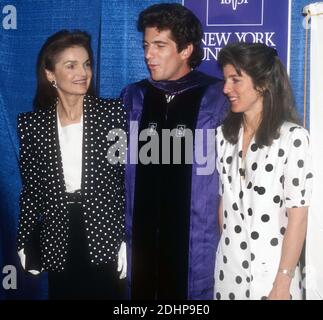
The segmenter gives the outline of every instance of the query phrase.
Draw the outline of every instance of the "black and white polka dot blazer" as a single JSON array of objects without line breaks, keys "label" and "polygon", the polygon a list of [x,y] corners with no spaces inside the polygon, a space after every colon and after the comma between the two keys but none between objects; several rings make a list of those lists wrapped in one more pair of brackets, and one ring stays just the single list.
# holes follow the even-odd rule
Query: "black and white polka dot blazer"
[{"label": "black and white polka dot blazer", "polygon": [[[62,271],[67,257],[68,239],[68,217],[62,161],[58,138],[56,105],[45,110],[18,114],[18,131],[20,138],[20,164],[23,186],[20,198],[20,215],[17,244],[18,250],[22,249],[29,240],[37,221],[41,221],[40,241],[42,269],[52,271]],[[110,164],[108,150],[115,142],[108,142],[107,136],[110,130],[119,128],[126,132],[126,113],[121,101],[117,99],[103,99],[85,96],[84,101],[83,122],[82,177],[81,184],[83,212],[91,262],[97,265],[116,260],[118,251],[121,243],[124,239],[124,208],[125,204],[124,185],[124,165],[119,163],[115,164]]]}]

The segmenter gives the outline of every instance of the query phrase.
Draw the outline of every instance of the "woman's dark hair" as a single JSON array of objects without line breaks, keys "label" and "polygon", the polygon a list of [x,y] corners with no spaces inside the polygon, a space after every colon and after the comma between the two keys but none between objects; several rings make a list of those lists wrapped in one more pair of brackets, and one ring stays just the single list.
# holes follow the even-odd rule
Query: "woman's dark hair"
[{"label": "woman's dark hair", "polygon": [[[218,58],[218,63],[222,68],[227,65],[232,65],[240,76],[242,70],[251,77],[254,87],[263,97],[263,109],[261,121],[255,136],[255,141],[260,148],[264,146],[270,146],[275,138],[276,140],[279,136],[279,130],[284,121],[289,121],[300,125],[300,122],[295,107],[294,98],[288,76],[285,68],[278,57],[276,50],[263,44],[241,43],[235,43],[225,46],[220,52]],[[240,128],[243,123],[243,113],[236,113],[229,111],[228,115],[223,123],[223,133],[225,138],[233,144],[237,143]]]},{"label": "woman's dark hair", "polygon": [[138,31],[139,31],[144,33],[146,28],[155,27],[160,31],[169,30],[171,31],[171,36],[177,45],[177,51],[180,52],[190,44],[193,44],[193,51],[188,61],[189,67],[194,68],[201,64],[203,56],[203,51],[201,44],[203,33],[201,24],[198,18],[187,8],[177,3],[163,3],[153,5],[147,8],[140,13],[137,25]]},{"label": "woman's dark hair", "polygon": [[[56,102],[58,96],[56,90],[47,79],[45,70],[54,71],[55,65],[57,62],[60,54],[65,50],[72,47],[82,47],[87,51],[90,61],[92,67],[93,65],[93,54],[91,46],[91,39],[89,34],[85,32],[77,30],[73,31],[61,30],[48,38],[42,47],[37,60],[37,86],[36,95],[34,99],[34,106],[36,110],[39,109],[48,107],[52,105]],[[94,95],[94,80],[92,79],[87,94]]]}]

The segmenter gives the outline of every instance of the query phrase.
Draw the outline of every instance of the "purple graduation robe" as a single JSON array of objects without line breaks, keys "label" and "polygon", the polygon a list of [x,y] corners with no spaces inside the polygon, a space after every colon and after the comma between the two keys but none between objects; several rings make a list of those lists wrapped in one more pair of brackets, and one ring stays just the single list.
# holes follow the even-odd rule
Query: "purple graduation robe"
[{"label": "purple graduation robe", "polygon": [[[127,280],[131,289],[133,254],[134,216],[135,195],[136,183],[136,164],[130,163],[130,153],[132,149],[132,141],[138,140],[138,128],[142,119],[145,97],[150,86],[166,94],[173,95],[178,97],[195,89],[201,89],[203,93],[199,100],[199,106],[197,106],[197,117],[194,123],[195,129],[203,129],[203,141],[194,138],[194,150],[205,156],[208,151],[208,159],[213,165],[212,171],[202,174],[197,171],[205,165],[200,165],[194,155],[191,167],[189,207],[188,232],[187,274],[186,299],[213,299],[214,281],[215,255],[219,238],[218,215],[218,174],[215,167],[216,154],[214,134],[207,146],[206,129],[216,129],[221,123],[226,113],[228,104],[222,92],[223,82],[198,71],[193,71],[177,81],[162,81],[144,80],[127,86],[122,93],[122,97],[128,112],[128,119],[130,124],[129,133],[129,139],[130,143],[126,168],[126,231],[128,270]],[[137,126],[132,125],[137,122]]]}]

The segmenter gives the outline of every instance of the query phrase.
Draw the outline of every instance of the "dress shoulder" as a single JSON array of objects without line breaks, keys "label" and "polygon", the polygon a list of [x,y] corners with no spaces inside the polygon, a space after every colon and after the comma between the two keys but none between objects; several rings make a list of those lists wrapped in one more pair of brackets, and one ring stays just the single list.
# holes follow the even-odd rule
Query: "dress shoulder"
[{"label": "dress shoulder", "polygon": [[27,133],[28,132],[33,128],[38,128],[38,127],[43,125],[47,120],[50,113],[54,110],[52,105],[51,107],[41,110],[25,112],[19,113],[17,116],[17,123],[18,133],[20,136],[24,133],[23,132]]},{"label": "dress shoulder", "polygon": [[290,122],[284,122],[280,130],[281,138],[287,141],[299,139],[302,140],[306,140],[309,142],[309,131],[300,125]]},{"label": "dress shoulder", "polygon": [[94,108],[94,110],[102,112],[103,111],[111,112],[114,111],[121,112],[125,112],[125,110],[122,99],[120,98],[106,98],[89,96],[85,96],[84,101],[85,105],[86,103],[90,108]]}]

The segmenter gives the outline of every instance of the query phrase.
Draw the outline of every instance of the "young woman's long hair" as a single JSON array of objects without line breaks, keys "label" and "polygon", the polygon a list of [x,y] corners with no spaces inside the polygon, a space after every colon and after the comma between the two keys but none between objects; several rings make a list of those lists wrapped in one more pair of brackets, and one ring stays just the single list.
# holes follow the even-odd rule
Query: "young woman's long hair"
[{"label": "young woman's long hair", "polygon": [[[228,45],[221,50],[218,57],[218,62],[222,68],[227,65],[232,65],[240,76],[242,71],[251,77],[254,87],[263,97],[263,110],[261,120],[255,136],[255,141],[260,148],[264,146],[269,146],[273,143],[273,139],[279,138],[279,131],[281,126],[286,120],[300,125],[300,122],[295,107],[294,99],[289,79],[285,69],[278,57],[276,50],[263,44],[237,43]],[[224,136],[229,142],[233,144],[237,143],[239,131],[243,123],[243,113],[235,113],[230,110],[223,124],[223,132]]]},{"label": "young woman's long hair", "polygon": [[[47,79],[45,70],[54,71],[54,69],[60,54],[65,50],[72,47],[83,47],[88,53],[91,65],[93,68],[93,54],[90,42],[91,39],[89,34],[85,32],[77,30],[73,31],[61,30],[47,39],[42,48],[39,54],[37,64],[37,86],[36,95],[34,99],[34,106],[36,110],[46,108],[54,104],[58,98],[57,91]],[[87,93],[91,95],[95,94],[94,85],[93,76]]]}]

